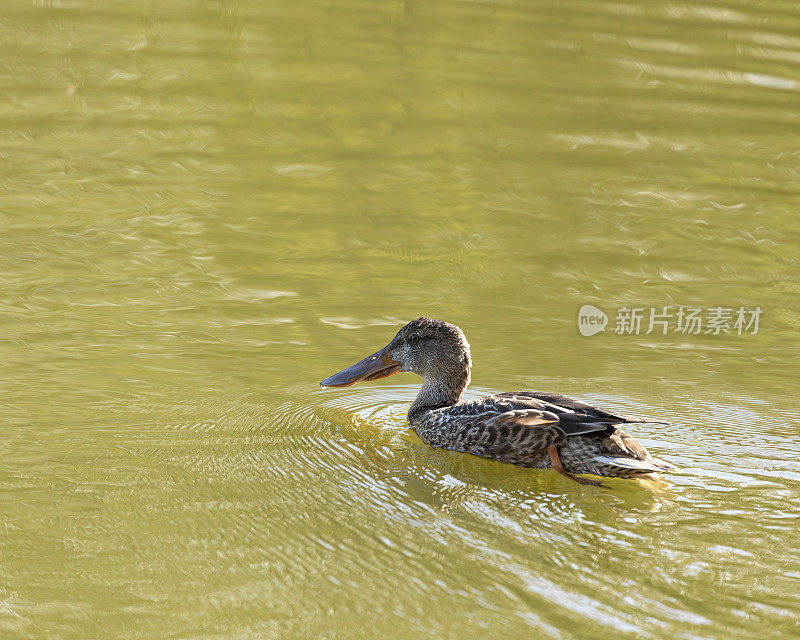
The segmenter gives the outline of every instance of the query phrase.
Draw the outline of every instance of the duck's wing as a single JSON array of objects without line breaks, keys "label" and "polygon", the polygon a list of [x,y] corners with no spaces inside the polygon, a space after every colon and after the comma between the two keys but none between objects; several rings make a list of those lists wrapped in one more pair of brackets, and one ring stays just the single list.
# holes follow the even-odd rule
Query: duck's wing
[{"label": "duck's wing", "polygon": [[[471,402],[455,405],[452,409],[457,410],[462,406],[467,411],[472,411],[472,404],[479,410],[507,411],[522,410],[535,410],[555,415],[558,419],[558,426],[566,436],[580,435],[613,430],[612,426],[626,421],[624,418],[556,394],[542,394],[538,397],[529,392],[507,392],[485,397]],[[550,401],[554,399],[563,400],[564,403]]]},{"label": "duck's wing", "polygon": [[576,399],[555,393],[530,391],[520,391],[516,392],[504,392],[492,397],[500,398],[519,399],[529,398],[541,402],[546,409],[558,413],[558,409],[566,410],[585,417],[589,419],[608,424],[639,423],[670,424],[668,422],[652,420],[635,416],[622,416],[605,410]]}]

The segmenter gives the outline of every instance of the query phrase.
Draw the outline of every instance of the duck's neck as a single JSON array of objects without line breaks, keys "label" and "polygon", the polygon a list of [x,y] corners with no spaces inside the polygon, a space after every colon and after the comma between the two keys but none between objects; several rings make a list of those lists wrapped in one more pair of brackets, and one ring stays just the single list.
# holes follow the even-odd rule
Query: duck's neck
[{"label": "duck's neck", "polygon": [[409,421],[412,426],[428,411],[458,404],[462,400],[463,394],[470,381],[470,369],[467,365],[463,370],[454,375],[442,376],[425,375],[423,380],[423,384],[415,400],[410,407],[408,414]]}]

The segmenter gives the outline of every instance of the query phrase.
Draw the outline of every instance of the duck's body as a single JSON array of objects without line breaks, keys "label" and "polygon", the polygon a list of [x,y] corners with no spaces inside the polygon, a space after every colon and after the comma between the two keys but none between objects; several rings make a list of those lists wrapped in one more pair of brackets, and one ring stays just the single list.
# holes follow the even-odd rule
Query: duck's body
[{"label": "duck's body", "polygon": [[423,441],[432,446],[532,468],[552,468],[584,484],[599,484],[571,475],[588,473],[609,477],[634,477],[678,470],[670,464],[654,458],[635,438],[618,428],[619,424],[647,422],[637,418],[620,416],[559,394],[535,392],[507,392],[463,402],[463,393],[470,381],[471,360],[468,343],[459,327],[441,321],[421,318],[406,325],[384,349],[322,382],[323,386],[345,386],[359,381],[372,380],[402,371],[412,371],[424,376],[423,386],[409,411],[409,423]]},{"label": "duck's body", "polygon": [[671,464],[653,458],[640,442],[615,425],[643,421],[615,415],[570,398],[557,394],[525,391],[502,393],[412,415],[409,422],[421,439],[432,446],[466,453],[532,468],[552,468],[553,462],[547,450],[556,446],[564,471],[574,474],[592,473],[599,476],[628,478],[676,470]]}]

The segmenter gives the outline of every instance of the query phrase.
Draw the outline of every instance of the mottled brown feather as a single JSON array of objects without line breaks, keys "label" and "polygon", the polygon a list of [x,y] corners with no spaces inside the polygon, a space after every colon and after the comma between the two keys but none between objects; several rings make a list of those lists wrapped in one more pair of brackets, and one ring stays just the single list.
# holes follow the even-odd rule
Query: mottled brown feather
[{"label": "mottled brown feather", "polygon": [[551,465],[547,452],[549,446],[558,445],[563,467],[570,473],[593,473],[605,476],[629,477],[675,470],[670,464],[653,458],[637,440],[615,425],[634,421],[562,395],[536,392],[507,392],[424,412],[412,419],[412,425],[422,440],[434,446],[528,467],[546,468]]}]

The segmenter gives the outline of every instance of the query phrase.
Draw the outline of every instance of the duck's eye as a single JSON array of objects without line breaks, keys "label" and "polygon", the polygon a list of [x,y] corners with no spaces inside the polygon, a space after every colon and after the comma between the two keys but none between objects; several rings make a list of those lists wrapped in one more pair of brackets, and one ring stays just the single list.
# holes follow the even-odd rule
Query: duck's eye
[{"label": "duck's eye", "polygon": [[420,336],[417,334],[412,334],[410,337],[410,342],[413,343],[418,343],[420,340]]}]

